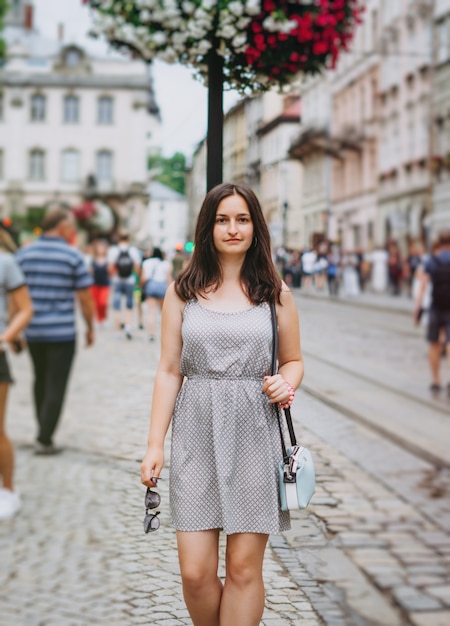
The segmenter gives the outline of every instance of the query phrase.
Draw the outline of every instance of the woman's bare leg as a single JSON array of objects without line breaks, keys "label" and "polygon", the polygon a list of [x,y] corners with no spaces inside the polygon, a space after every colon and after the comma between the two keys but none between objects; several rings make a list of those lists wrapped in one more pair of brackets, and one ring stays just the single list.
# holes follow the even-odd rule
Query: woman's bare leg
[{"label": "woman's bare leg", "polygon": [[13,486],[14,451],[12,444],[6,433],[5,424],[5,419],[6,405],[9,383],[0,383],[0,474],[3,480],[3,487],[12,490]]},{"label": "woman's bare leg", "polygon": [[218,576],[218,529],[196,532],[177,532],[178,552],[182,579],[184,599],[194,626],[219,626],[219,613],[223,586]]},{"label": "woman's bare leg", "polygon": [[220,608],[220,626],[259,626],[264,610],[265,594],[262,573],[263,561],[268,535],[253,533],[231,534],[227,539],[226,562],[226,578]]}]

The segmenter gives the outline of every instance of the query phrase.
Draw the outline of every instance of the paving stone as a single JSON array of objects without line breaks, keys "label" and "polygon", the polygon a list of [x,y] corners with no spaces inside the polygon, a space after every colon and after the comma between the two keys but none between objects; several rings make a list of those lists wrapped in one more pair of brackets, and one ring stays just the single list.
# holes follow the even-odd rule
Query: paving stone
[{"label": "paving stone", "polygon": [[442,609],[442,604],[434,598],[427,594],[421,592],[413,587],[403,586],[393,588],[393,593],[400,605],[408,612],[423,611],[438,610]]},{"label": "paving stone", "polygon": [[414,626],[448,626],[450,623],[450,611],[434,611],[432,612],[411,613],[410,618]]}]

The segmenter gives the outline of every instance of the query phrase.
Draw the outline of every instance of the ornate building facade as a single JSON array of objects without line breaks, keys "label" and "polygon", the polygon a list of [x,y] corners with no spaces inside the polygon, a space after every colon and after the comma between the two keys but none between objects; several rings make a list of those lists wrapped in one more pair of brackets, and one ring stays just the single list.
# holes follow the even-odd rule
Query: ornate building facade
[{"label": "ornate building facade", "polygon": [[55,203],[71,206],[81,205],[86,199],[98,199],[110,206],[125,223],[132,214],[134,221],[145,212],[147,197],[147,158],[149,151],[159,149],[160,118],[154,95],[151,76],[144,63],[126,58],[87,38],[80,42],[64,41],[63,26],[59,27],[54,40],[45,39],[34,29],[32,3],[16,0],[11,7],[4,34],[7,45],[7,59],[0,71],[0,211],[2,215],[22,215]]}]

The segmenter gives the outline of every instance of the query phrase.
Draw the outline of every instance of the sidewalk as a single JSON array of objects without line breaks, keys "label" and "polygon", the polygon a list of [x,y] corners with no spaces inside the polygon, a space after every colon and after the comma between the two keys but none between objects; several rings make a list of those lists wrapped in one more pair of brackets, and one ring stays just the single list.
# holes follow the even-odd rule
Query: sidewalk
[{"label": "sidewalk", "polygon": [[293,288],[293,293],[302,297],[307,298],[325,300],[343,305],[356,306],[389,312],[393,312],[412,316],[414,308],[414,300],[403,294],[398,296],[394,296],[387,293],[379,294],[368,291],[362,292],[358,297],[352,297],[340,295],[336,298],[330,298],[327,289],[322,290],[318,290],[314,288],[309,289],[301,288]]}]

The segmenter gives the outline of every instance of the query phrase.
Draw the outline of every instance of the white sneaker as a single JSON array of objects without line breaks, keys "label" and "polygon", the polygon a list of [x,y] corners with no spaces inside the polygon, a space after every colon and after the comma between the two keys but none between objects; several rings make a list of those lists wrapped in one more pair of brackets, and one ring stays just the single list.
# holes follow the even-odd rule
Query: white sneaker
[{"label": "white sneaker", "polygon": [[0,520],[4,520],[9,519],[15,516],[20,509],[21,505],[20,497],[17,492],[2,488],[0,491]]}]

